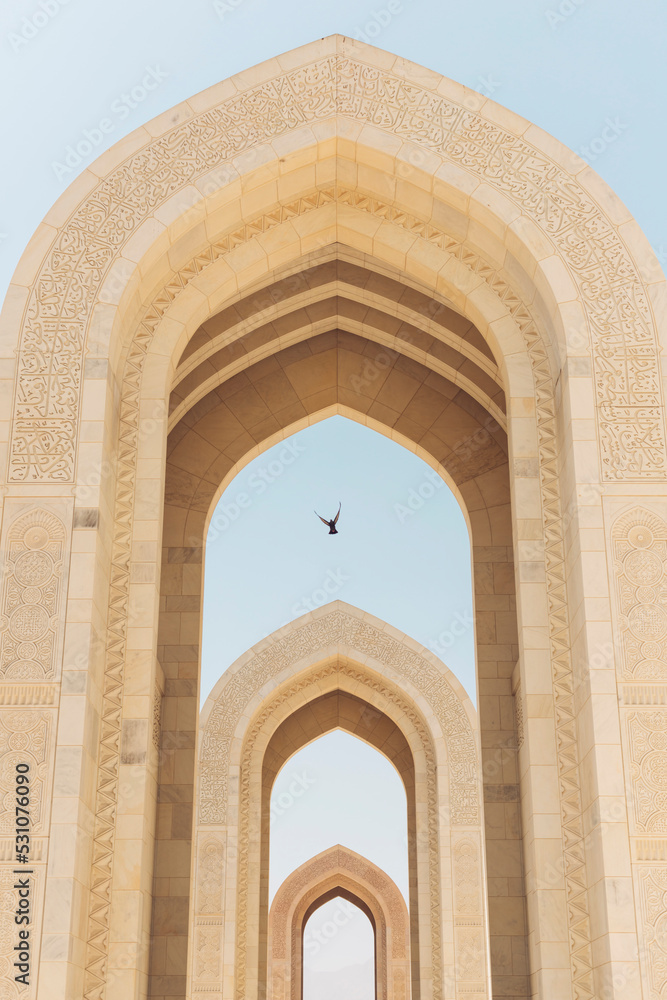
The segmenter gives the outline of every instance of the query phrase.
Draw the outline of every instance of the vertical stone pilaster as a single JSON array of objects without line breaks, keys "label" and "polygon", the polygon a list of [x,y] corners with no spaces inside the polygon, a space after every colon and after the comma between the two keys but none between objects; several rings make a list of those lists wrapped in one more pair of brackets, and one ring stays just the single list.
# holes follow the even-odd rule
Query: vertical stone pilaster
[{"label": "vertical stone pilaster", "polygon": [[[620,718],[622,754],[614,769],[616,797],[608,801],[606,815],[608,832],[622,820],[629,831],[629,857],[623,842],[627,873],[632,876],[641,980],[630,984],[631,994],[655,1000],[667,990],[667,955],[662,928],[667,900],[667,694],[667,504],[661,497],[646,495],[607,498],[605,505],[605,529],[612,608],[613,639]],[[609,847],[618,853],[620,845],[614,842]]]},{"label": "vertical stone pilaster", "polygon": [[[0,956],[0,976],[11,983],[20,972],[15,966],[14,947],[19,944],[19,929],[29,931],[30,968],[27,989],[22,985],[17,995],[28,998],[49,994],[49,967],[62,985],[67,981],[66,963],[72,934],[76,933],[77,861],[73,853],[72,829],[61,812],[62,797],[77,765],[60,746],[61,727],[72,706],[62,687],[73,498],[25,497],[5,498],[0,549],[3,573],[0,582],[0,795],[4,804],[0,824],[0,879],[3,901],[1,912],[3,952]],[[17,925],[13,919],[20,902],[19,892],[27,892],[29,923]],[[18,788],[28,788],[27,804],[19,805]],[[28,776],[28,785],[16,785],[19,772]],[[27,878],[28,888],[14,888]],[[40,953],[52,960],[40,964]]]}]

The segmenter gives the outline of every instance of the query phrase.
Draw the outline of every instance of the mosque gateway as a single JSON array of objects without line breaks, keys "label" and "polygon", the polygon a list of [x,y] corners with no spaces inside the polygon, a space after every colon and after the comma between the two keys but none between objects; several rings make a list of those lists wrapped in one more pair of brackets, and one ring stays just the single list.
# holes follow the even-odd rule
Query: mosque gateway
[{"label": "mosque gateway", "polygon": [[[24,251],[2,313],[3,441],[0,723],[2,822],[0,949],[3,1000],[314,1000],[304,985],[309,919],[334,898],[360,911],[373,936],[372,981],[376,1000],[658,1000],[667,996],[667,476],[661,354],[667,334],[666,281],[637,223],[591,167],[540,129],[479,94],[362,42],[333,36],[288,53],[208,89],[122,139],[75,180],[53,207]],[[216,502],[241,469],[272,446],[335,414],[363,424],[418,455],[456,496],[468,526],[473,566],[476,698],[470,698],[442,656],[333,594],[251,648],[224,672],[200,708],[200,625],[205,541]],[[374,860],[335,842],[294,869],[269,897],[271,792],[284,764],[316,738],[339,730],[363,741],[392,763],[405,798],[406,892]],[[339,497],[317,513],[333,524]]]}]

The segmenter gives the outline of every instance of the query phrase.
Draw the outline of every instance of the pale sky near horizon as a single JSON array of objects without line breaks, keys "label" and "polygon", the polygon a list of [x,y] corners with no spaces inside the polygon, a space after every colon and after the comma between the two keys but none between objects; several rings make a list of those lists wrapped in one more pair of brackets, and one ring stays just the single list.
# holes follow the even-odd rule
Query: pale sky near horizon
[{"label": "pale sky near horizon", "polygon": [[[147,0],[139,5],[125,0],[8,0],[0,9],[0,37],[4,155],[0,161],[0,299],[32,231],[74,177],[108,147],[151,118],[206,87],[278,53],[335,32],[359,38],[406,57],[476,89],[531,120],[583,155],[629,207],[663,262],[667,259],[667,200],[664,196],[664,167],[667,149],[667,89],[662,78],[667,27],[667,4],[658,0],[467,0],[401,0],[390,7],[387,0],[340,0],[307,5],[288,0]],[[303,433],[304,451],[289,465],[267,452],[238,476],[221,501],[229,505],[241,490],[251,496],[252,504],[218,533],[208,555],[202,694],[237,656],[324,593],[369,610],[429,646],[450,633],[452,622],[466,619],[470,603],[468,542],[457,506],[446,489],[439,490],[401,524],[394,508],[425,482],[426,466],[400,447],[358,425],[337,417]],[[365,747],[361,774],[352,740],[334,733],[292,759],[277,780],[274,798],[288,793],[294,768],[318,776],[274,827],[272,880],[335,834],[351,849],[367,850],[402,885],[405,857],[400,842],[405,807],[391,765]],[[445,659],[474,695],[471,629],[453,642],[439,642]],[[342,499],[341,535],[330,538],[311,512],[331,513]],[[262,491],[249,480],[277,460],[282,469]],[[385,790],[382,811],[363,802],[363,785]]]}]

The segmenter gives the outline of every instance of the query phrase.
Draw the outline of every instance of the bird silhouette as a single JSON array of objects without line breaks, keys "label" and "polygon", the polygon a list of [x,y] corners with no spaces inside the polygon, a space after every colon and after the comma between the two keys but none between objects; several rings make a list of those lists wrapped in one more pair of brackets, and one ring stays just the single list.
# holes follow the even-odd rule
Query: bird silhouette
[{"label": "bird silhouette", "polygon": [[336,528],[336,524],[339,518],[342,504],[339,502],[339,509],[334,519],[328,520],[322,517],[315,511],[314,511],[323,524],[329,527],[329,534],[334,534],[338,533]]}]

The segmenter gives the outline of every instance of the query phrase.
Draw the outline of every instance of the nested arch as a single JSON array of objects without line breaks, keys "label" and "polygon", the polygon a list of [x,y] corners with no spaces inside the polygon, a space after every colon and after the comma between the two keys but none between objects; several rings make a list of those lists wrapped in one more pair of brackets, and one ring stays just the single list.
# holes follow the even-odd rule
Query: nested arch
[{"label": "nested arch", "polygon": [[388,875],[367,859],[340,845],[336,845],[306,862],[288,876],[278,890],[271,907],[269,919],[269,935],[268,996],[275,1000],[303,1000],[303,934],[308,918],[325,902],[338,896],[348,899],[365,912],[372,924],[375,936],[375,965],[376,995],[379,1000],[407,1000],[410,995],[410,938],[408,912],[400,891]]},{"label": "nested arch", "polygon": [[[395,768],[401,778],[406,798],[406,827],[409,893],[412,918],[409,927],[415,1000],[420,996],[420,974],[418,864],[424,860],[419,849],[417,816],[424,808],[424,800],[416,788],[416,764],[411,745],[398,723],[369,700],[369,690],[354,694],[350,682],[354,677],[354,663],[343,663],[339,660],[318,671],[321,680],[328,678],[327,688],[337,679],[339,686],[313,697],[299,708],[295,708],[274,731],[264,751],[262,768],[261,857],[262,881],[259,904],[260,935],[269,913],[268,890],[269,873],[270,803],[273,785],[278,774],[292,756],[313,740],[336,729],[342,730],[367,743],[385,756]],[[421,733],[427,751],[426,758],[430,784],[427,806],[431,810],[436,808],[435,779],[431,762],[434,758],[434,748],[428,744],[424,726]],[[273,718],[277,707],[274,701],[270,707]],[[313,692],[311,677],[305,690]],[[410,949],[404,956],[409,968]],[[423,746],[415,750],[419,761]],[[269,966],[271,961],[271,947],[269,942],[268,953]],[[269,939],[271,933],[269,914]],[[435,865],[432,874],[438,872]]]},{"label": "nested arch", "polygon": [[[203,710],[198,772],[198,800],[195,829],[193,940],[191,974],[192,989],[202,984],[200,957],[211,950],[200,944],[211,939],[210,891],[206,908],[200,905],[197,869],[211,849],[212,834],[227,858],[225,884],[220,883],[217,907],[236,911],[236,942],[221,939],[221,927],[214,946],[224,953],[219,972],[235,973],[236,997],[264,996],[268,902],[261,886],[268,874],[267,795],[280,763],[305,740],[303,726],[292,722],[301,709],[311,720],[311,736],[331,727],[333,701],[345,711],[336,715],[337,724],[376,744],[402,769],[409,801],[413,792],[411,923],[412,997],[440,996],[445,982],[466,983],[472,991],[486,991],[487,925],[483,868],[481,773],[474,709],[457,681],[437,659],[406,638],[399,640],[380,622],[338,601],[283,629],[220,679]],[[448,864],[463,833],[476,844],[473,870],[479,889],[474,917],[477,964],[464,963],[462,933],[441,915],[464,911],[456,898],[456,878],[441,877],[441,863]],[[363,723],[363,712],[370,710],[369,719],[381,720],[376,729]],[[317,723],[317,705],[324,713]]]},{"label": "nested arch", "polygon": [[[376,926],[378,922],[370,906],[353,890],[357,887],[348,883],[341,886],[334,884],[338,882],[347,883],[346,878],[342,877],[333,882],[331,888],[315,898],[305,917],[302,945],[299,950],[300,956],[300,968],[296,969],[299,962],[299,954],[294,956],[292,966],[296,973],[300,974],[302,985],[301,994],[305,993],[306,985],[306,962],[305,953],[308,924],[311,918],[316,919],[317,911],[331,901],[341,900],[346,901],[354,906],[367,920],[371,928],[373,937],[373,984],[374,990],[377,994],[378,973],[377,932]],[[380,982],[382,986],[383,974],[385,970],[384,962],[380,968]],[[338,908],[333,916],[334,927]],[[382,921],[380,917],[380,930],[382,934]]]},{"label": "nested arch", "polygon": [[206,321],[189,341],[179,361],[170,398],[170,428],[217,384],[279,349],[297,344],[311,336],[337,328],[369,339],[381,347],[397,350],[414,361],[422,361],[426,352],[433,369],[463,389],[505,425],[506,404],[502,376],[492,351],[473,323],[445,303],[406,282],[403,274],[341,243],[333,243],[310,255],[298,272],[289,267],[278,269],[267,283]]},{"label": "nested arch", "polygon": [[[625,210],[601,181],[554,140],[488,101],[471,108],[470,95],[448,80],[362,45],[335,37],[306,47],[194,99],[111,150],[66,192],[32,242],[18,270],[2,323],[9,361],[18,368],[4,417],[12,427],[8,464],[9,481],[24,489],[77,484],[77,499],[100,524],[96,573],[100,589],[110,588],[105,668],[91,651],[92,671],[101,676],[103,736],[94,801],[87,803],[95,817],[85,996],[104,994],[111,943],[112,866],[119,804],[118,778],[124,684],[138,659],[153,679],[157,593],[147,602],[136,581],[156,579],[159,517],[167,402],[178,357],[201,325],[287,264],[295,268],[324,244],[342,243],[391,267],[470,319],[493,350],[511,406],[508,421],[517,506],[527,521],[542,525],[546,551],[542,566],[530,559],[523,582],[546,578],[532,590],[524,585],[523,626],[548,628],[552,650],[559,784],[573,790],[561,803],[567,919],[572,976],[582,996],[589,996],[590,943],[576,742],[569,721],[576,715],[570,659],[557,456],[559,431],[571,435],[553,393],[558,379],[566,402],[575,391],[589,432],[586,455],[609,481],[660,480],[664,475],[664,432],[657,343],[664,326],[660,269]],[[269,438],[247,439],[232,461],[241,462]],[[99,470],[112,469],[98,489]],[[186,519],[202,512],[188,504]],[[441,458],[424,444],[435,465]]]}]

